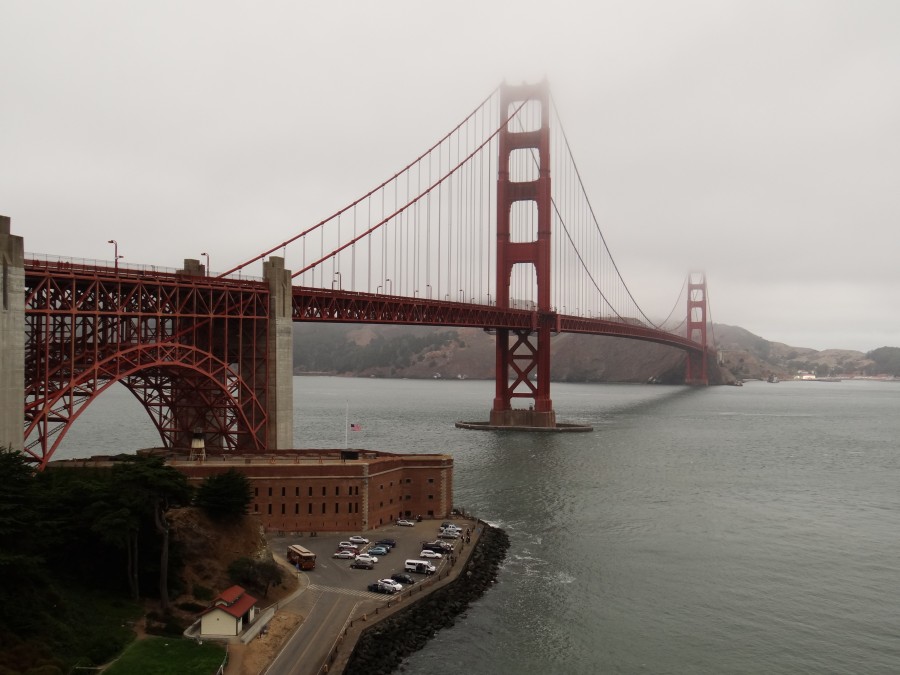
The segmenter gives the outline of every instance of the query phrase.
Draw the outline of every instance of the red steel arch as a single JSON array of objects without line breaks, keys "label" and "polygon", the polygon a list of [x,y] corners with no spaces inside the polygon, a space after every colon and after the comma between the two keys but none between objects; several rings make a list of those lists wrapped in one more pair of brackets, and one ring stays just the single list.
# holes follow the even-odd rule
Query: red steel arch
[{"label": "red steel arch", "polygon": [[111,269],[63,262],[26,261],[25,420],[26,451],[41,467],[47,464],[71,425],[95,398],[117,381],[127,387],[148,411],[166,448],[187,448],[195,431],[201,431],[209,444],[231,450],[259,450],[266,446],[268,380],[269,288],[259,281],[218,280],[186,274]]}]

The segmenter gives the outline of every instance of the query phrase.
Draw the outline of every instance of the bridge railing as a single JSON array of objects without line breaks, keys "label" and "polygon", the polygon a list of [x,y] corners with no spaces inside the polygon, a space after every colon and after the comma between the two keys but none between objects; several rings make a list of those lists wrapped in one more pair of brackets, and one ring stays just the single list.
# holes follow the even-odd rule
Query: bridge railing
[{"label": "bridge railing", "polygon": [[[69,257],[38,253],[25,252],[26,264],[32,267],[57,270],[61,269],[88,272],[94,272],[99,269],[106,270],[117,270],[119,274],[128,276],[177,275],[180,270],[174,268],[157,265],[137,264],[119,262],[118,266],[110,260]],[[248,281],[259,282],[265,280],[261,277],[244,274],[239,272],[224,278],[234,281]],[[209,274],[210,278],[214,278],[212,274]]]}]

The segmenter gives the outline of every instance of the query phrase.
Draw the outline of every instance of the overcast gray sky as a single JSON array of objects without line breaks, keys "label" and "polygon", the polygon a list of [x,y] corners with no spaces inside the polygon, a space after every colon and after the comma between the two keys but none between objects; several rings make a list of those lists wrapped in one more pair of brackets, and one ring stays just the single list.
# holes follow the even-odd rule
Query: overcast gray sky
[{"label": "overcast gray sky", "polygon": [[867,349],[900,343],[900,3],[895,0],[825,0],[517,2],[153,2],[0,0],[0,213],[11,217],[29,252],[110,260],[112,237],[127,261],[175,267],[208,251],[213,270],[223,270],[331,214],[398,170],[454,126],[503,80],[519,83],[547,78],[607,242],[637,300],[648,312],[668,312],[688,270],[707,271],[713,319],[795,347]]}]

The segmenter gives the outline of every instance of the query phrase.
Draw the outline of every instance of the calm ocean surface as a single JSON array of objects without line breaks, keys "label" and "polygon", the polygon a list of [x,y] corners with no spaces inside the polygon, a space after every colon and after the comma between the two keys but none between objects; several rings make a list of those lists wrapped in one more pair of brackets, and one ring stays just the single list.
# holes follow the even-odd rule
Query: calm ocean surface
[{"label": "calm ocean surface", "polygon": [[[506,529],[513,543],[497,584],[464,617],[403,664],[403,673],[427,675],[443,672],[540,674],[641,673],[900,673],[900,382],[788,382],[702,389],[655,386],[553,384],[553,398],[559,421],[594,424],[590,434],[485,433],[455,429],[454,420],[486,420],[493,395],[492,382],[390,380],[295,377],[295,437],[297,447],[344,447],[345,411],[363,430],[349,435],[351,447],[401,452],[447,452],[455,457],[455,503]],[[113,388],[83,413],[55,459],[159,444],[149,420],[126,391]]]}]

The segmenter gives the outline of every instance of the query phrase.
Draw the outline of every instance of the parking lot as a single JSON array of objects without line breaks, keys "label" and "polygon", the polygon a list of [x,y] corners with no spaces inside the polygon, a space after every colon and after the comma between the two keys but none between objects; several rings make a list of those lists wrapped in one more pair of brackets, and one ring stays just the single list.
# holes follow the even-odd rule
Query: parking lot
[{"label": "parking lot", "polygon": [[[317,554],[316,569],[302,573],[307,575],[310,587],[314,589],[335,591],[384,598],[381,594],[369,593],[368,586],[380,579],[389,578],[392,574],[404,572],[404,564],[407,559],[421,559],[422,543],[437,540],[441,522],[451,522],[459,526],[465,532],[472,522],[461,519],[443,521],[426,519],[410,527],[391,525],[365,532],[321,533],[316,536],[279,536],[269,537],[270,546],[278,558],[284,558],[289,544],[298,544]],[[340,542],[349,540],[351,535],[360,535],[370,540],[368,545],[360,545],[360,552],[365,552],[381,539],[394,539],[397,543],[387,555],[378,556],[378,561],[371,570],[351,568],[352,559],[340,559],[332,557]],[[447,554],[440,559],[429,559],[439,573],[451,563]],[[458,556],[464,544],[462,538],[446,540],[454,546],[453,556]],[[409,573],[418,583],[427,578],[423,574]]]},{"label": "parking lot", "polygon": [[[288,545],[297,544],[317,553],[316,569],[296,573],[301,580],[300,589],[278,606],[300,614],[304,619],[283,645],[266,672],[270,675],[314,675],[329,656],[345,664],[360,632],[374,620],[388,616],[407,605],[410,599],[426,595],[450,581],[463,565],[481,533],[481,524],[461,517],[445,520],[425,519],[408,528],[394,524],[363,532],[322,533],[317,536],[268,535],[269,546],[279,560],[285,561]],[[436,568],[435,575],[409,574],[416,582],[405,586],[402,593],[390,594],[370,592],[367,586],[396,573],[403,573],[406,559],[420,559],[422,543],[437,540],[441,522],[451,522],[463,529],[471,528],[471,543],[464,543],[462,539],[447,540],[454,544],[453,560],[448,556],[429,560]],[[379,562],[370,570],[350,568],[351,559],[337,559],[332,557],[340,541],[348,541],[352,535],[361,535],[371,541],[361,549],[365,551],[381,539],[394,539],[398,543],[387,556],[379,556]]]}]

